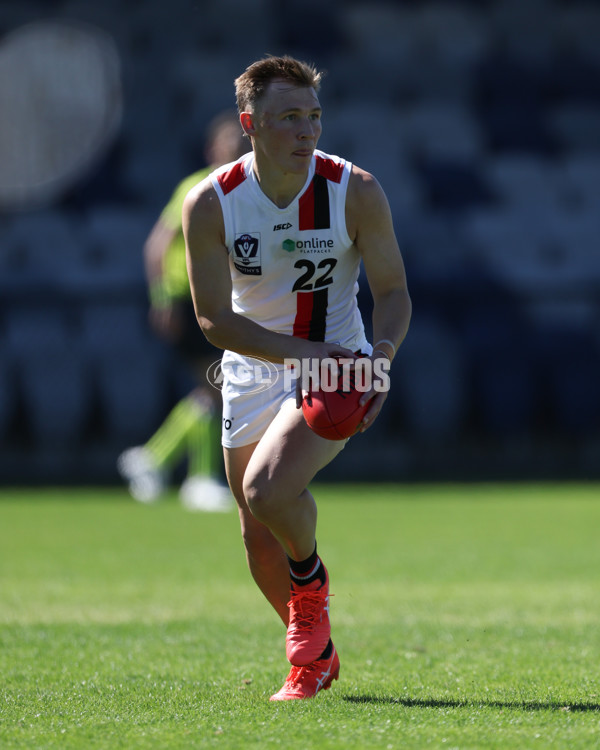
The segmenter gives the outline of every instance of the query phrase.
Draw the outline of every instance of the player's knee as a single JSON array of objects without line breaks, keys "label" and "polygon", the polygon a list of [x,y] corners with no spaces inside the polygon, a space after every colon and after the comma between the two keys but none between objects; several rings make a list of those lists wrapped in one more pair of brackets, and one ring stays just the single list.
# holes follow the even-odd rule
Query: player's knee
[{"label": "player's knee", "polygon": [[258,520],[264,523],[268,522],[274,509],[272,493],[268,483],[262,483],[255,479],[244,481],[244,495],[248,506],[253,516]]}]

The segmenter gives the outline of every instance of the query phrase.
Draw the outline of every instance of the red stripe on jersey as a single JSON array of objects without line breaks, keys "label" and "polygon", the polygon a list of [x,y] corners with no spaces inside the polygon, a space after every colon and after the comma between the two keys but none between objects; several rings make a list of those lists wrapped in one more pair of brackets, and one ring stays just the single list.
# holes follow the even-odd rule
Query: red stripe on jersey
[{"label": "red stripe on jersey", "polygon": [[296,297],[297,301],[297,311],[293,329],[293,335],[297,337],[307,339],[311,341],[325,341],[328,300],[328,288],[324,287],[311,292],[297,293]]},{"label": "red stripe on jersey", "polygon": [[227,194],[240,185],[245,180],[247,176],[245,171],[243,162],[236,162],[231,169],[224,173],[218,175],[217,179],[224,193]]},{"label": "red stripe on jersey", "polygon": [[313,292],[296,293],[297,303],[297,311],[293,327],[293,335],[300,338],[309,339],[313,309]]},{"label": "red stripe on jersey", "polygon": [[335,162],[331,159],[326,159],[317,155],[316,160],[315,172],[329,180],[338,183],[341,181],[344,169],[344,164]]},{"label": "red stripe on jersey", "polygon": [[309,186],[299,200],[299,230],[315,229],[314,192],[314,184],[312,180]]}]

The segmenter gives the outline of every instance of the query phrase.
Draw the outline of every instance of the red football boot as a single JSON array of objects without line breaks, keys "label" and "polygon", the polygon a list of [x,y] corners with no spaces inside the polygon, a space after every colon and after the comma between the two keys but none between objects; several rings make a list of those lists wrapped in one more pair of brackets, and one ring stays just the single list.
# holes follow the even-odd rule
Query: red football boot
[{"label": "red football boot", "polygon": [[270,697],[270,701],[280,701],[313,698],[321,690],[329,689],[333,681],[339,679],[340,661],[334,646],[329,659],[319,659],[308,665],[302,667],[292,666],[284,684],[280,690]]}]

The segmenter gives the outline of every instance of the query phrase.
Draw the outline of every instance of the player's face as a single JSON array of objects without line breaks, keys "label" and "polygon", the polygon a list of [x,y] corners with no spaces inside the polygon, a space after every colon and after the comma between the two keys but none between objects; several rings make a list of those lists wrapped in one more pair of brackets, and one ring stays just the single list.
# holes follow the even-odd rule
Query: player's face
[{"label": "player's face", "polygon": [[273,81],[267,89],[260,103],[260,107],[255,117],[255,146],[272,164],[286,173],[301,174],[307,171],[313,154],[321,134],[321,109],[317,94],[312,87],[296,87],[284,81]]}]

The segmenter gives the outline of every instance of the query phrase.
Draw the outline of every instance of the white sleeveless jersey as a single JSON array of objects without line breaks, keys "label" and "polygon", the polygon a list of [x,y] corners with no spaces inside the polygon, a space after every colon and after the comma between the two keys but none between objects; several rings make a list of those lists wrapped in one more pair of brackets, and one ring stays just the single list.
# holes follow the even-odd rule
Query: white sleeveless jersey
[{"label": "white sleeveless jersey", "polygon": [[356,299],[360,261],[360,256],[346,230],[345,205],[351,164],[340,158],[316,151],[313,156],[305,186],[287,208],[279,208],[262,192],[253,169],[254,157],[252,152],[212,173],[211,180],[220,200],[223,213],[232,282],[232,310],[273,331],[316,341],[337,342],[353,350],[369,351]]}]

